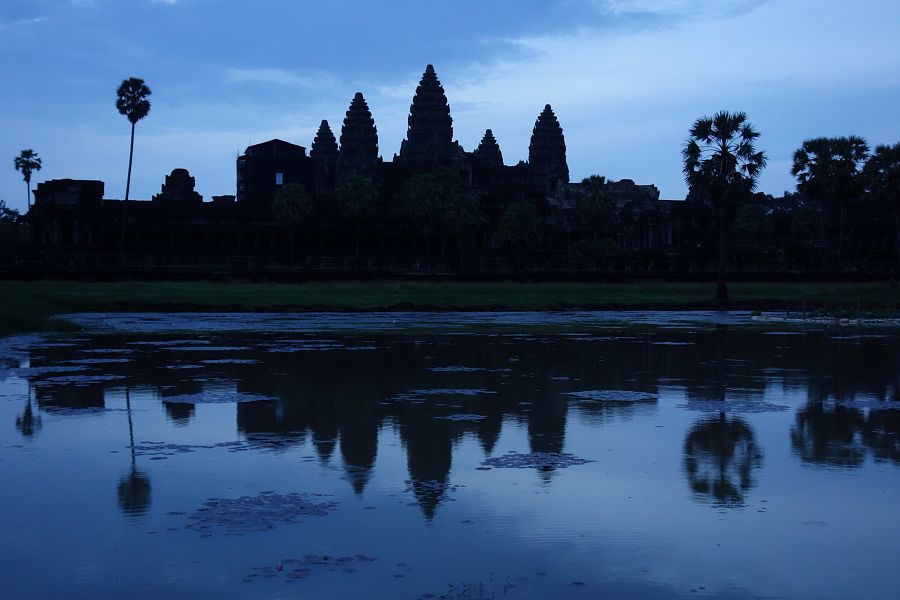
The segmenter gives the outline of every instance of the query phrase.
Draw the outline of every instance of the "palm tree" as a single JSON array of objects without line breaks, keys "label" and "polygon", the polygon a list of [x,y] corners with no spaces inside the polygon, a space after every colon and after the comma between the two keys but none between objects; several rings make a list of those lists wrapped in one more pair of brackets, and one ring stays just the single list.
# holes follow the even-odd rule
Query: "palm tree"
[{"label": "palm tree", "polygon": [[897,269],[897,277],[900,278],[900,142],[891,146],[879,145],[866,163],[863,172],[866,187],[876,200],[881,201],[894,212],[896,235]]},{"label": "palm tree", "polygon": [[131,124],[131,133],[130,148],[126,190],[123,206],[122,240],[123,252],[125,247],[125,233],[127,213],[127,204],[130,192],[130,181],[132,169],[135,131],[136,123],[148,115],[151,105],[147,97],[151,95],[151,91],[142,79],[132,77],[123,81],[117,89],[117,96],[116,107],[119,113],[125,116]]},{"label": "palm tree", "polygon": [[760,173],[767,163],[764,152],[755,150],[754,142],[760,135],[747,120],[746,114],[742,112],[730,113],[722,110],[712,117],[705,116],[696,120],[690,130],[690,136],[682,152],[684,163],[683,171],[687,184],[693,189],[707,195],[713,203],[718,205],[719,247],[719,260],[716,299],[722,301],[728,298],[725,276],[726,266],[727,206],[741,195],[753,191]]},{"label": "palm tree", "polygon": [[837,204],[840,212],[839,223],[838,269],[841,265],[843,238],[845,204],[862,191],[862,181],[859,175],[861,169],[868,156],[869,149],[865,140],[858,136],[830,138],[817,138],[806,140],[793,156],[792,175],[798,179],[797,190],[806,196],[820,202],[823,216],[822,223],[823,253],[828,257],[828,248],[827,231],[828,225],[827,206]]},{"label": "palm tree", "polygon": [[42,162],[39,156],[31,149],[26,149],[21,151],[20,155],[14,158],[14,166],[17,171],[21,172],[27,187],[27,205],[30,212],[31,206],[31,191],[30,186],[32,173],[40,170],[42,166]]},{"label": "palm tree", "polygon": [[593,175],[582,180],[575,195],[575,202],[576,208],[585,222],[590,226],[594,242],[598,241],[601,230],[606,231],[612,228],[616,204],[608,189],[606,179],[602,176]]},{"label": "palm tree", "polygon": [[278,191],[274,197],[272,207],[277,218],[289,228],[290,240],[290,260],[293,261],[294,245],[294,235],[296,227],[311,215],[313,208],[312,201],[304,186],[298,183],[285,183]]},{"label": "palm tree", "polygon": [[355,256],[359,256],[360,223],[373,214],[378,197],[378,191],[371,179],[358,175],[352,175],[341,183],[336,192],[341,211],[345,216],[354,222],[355,228]]}]

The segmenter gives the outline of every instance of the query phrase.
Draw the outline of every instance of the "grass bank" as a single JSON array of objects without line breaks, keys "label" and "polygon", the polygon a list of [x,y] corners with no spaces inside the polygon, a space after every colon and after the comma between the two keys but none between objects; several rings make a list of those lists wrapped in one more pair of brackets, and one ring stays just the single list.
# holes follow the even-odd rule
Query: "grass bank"
[{"label": "grass bank", "polygon": [[[546,282],[541,283],[400,281],[277,283],[228,282],[8,282],[0,282],[0,336],[23,332],[65,330],[72,326],[53,317],[60,314],[78,312],[165,311],[195,311],[336,310],[359,311],[396,310],[549,310],[572,309],[713,309],[714,284],[658,282],[606,283]],[[772,310],[808,308],[855,313],[858,306],[867,311],[895,311],[900,303],[900,291],[883,283],[852,283],[800,282],[796,283],[736,282],[729,286],[731,298],[728,308]]]}]

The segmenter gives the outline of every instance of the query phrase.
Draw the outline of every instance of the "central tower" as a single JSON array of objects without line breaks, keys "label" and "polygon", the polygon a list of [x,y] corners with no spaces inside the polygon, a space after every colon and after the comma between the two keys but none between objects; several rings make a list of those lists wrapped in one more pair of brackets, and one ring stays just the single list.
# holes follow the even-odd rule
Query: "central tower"
[{"label": "central tower", "polygon": [[410,108],[407,137],[402,143],[399,156],[402,161],[420,164],[429,164],[448,160],[456,154],[457,146],[453,141],[452,119],[450,115],[450,108],[443,87],[438,79],[433,66],[428,64],[418,86]]}]

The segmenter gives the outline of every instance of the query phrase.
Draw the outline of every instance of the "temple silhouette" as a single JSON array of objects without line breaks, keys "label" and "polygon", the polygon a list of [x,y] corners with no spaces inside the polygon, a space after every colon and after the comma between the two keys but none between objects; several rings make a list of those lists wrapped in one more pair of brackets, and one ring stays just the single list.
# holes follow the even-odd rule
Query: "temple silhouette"
[{"label": "temple silhouette", "polygon": [[[195,180],[184,167],[172,170],[150,201],[105,199],[102,181],[64,179],[39,182],[12,263],[20,269],[97,273],[106,267],[169,274],[181,269],[196,273],[254,273],[283,270],[313,273],[485,273],[657,273],[692,276],[716,271],[716,218],[708,197],[690,192],[685,200],[664,200],[656,187],[627,180],[570,182],[563,127],[549,104],[535,117],[527,159],[510,165],[493,131],[487,128],[479,145],[469,153],[453,137],[453,119],[445,91],[432,65],[427,66],[411,100],[406,137],[390,160],[383,159],[376,122],[361,91],[354,95],[338,133],[323,119],[309,149],[278,138],[250,146],[236,160],[236,193],[204,199],[195,190]],[[751,194],[728,214],[735,234],[729,257],[729,271],[762,274],[834,270],[819,247],[816,226],[799,218],[810,210],[805,199]],[[857,273],[880,274],[892,270],[892,233],[885,223],[882,206],[869,202],[847,212],[845,268]],[[277,209],[276,196],[290,186],[304,190],[303,218],[288,219]],[[599,181],[605,197],[599,205],[583,201]]]}]

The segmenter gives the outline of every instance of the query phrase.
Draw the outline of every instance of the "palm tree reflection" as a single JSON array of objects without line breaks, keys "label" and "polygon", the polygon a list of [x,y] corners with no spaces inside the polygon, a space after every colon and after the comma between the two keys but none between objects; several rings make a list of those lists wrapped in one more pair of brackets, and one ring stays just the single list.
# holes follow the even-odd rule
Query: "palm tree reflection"
[{"label": "palm tree reflection", "polygon": [[42,425],[41,417],[33,412],[31,397],[31,387],[29,383],[27,403],[22,415],[16,417],[16,429],[25,437],[32,437],[41,429]]},{"label": "palm tree reflection", "polygon": [[130,442],[131,460],[131,469],[129,473],[120,478],[118,485],[118,500],[120,509],[129,516],[139,516],[145,514],[149,508],[151,500],[151,486],[149,477],[137,470],[134,439],[129,387],[126,382],[125,390]]},{"label": "palm tree reflection", "polygon": [[684,441],[684,465],[689,484],[698,500],[724,506],[737,506],[743,503],[745,494],[755,485],[752,470],[761,466],[762,455],[753,431],[745,421],[739,418],[729,418],[723,412],[718,415],[698,421],[689,431]]}]

